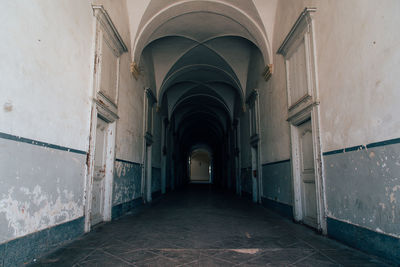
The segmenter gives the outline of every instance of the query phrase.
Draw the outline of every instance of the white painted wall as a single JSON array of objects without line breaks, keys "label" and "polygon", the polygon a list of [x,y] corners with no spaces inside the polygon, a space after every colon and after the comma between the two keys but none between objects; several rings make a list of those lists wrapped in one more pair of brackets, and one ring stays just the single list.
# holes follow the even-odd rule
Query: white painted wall
[{"label": "white painted wall", "polygon": [[103,5],[110,16],[114,24],[122,38],[128,48],[128,52],[121,55],[120,63],[119,91],[118,106],[118,114],[119,118],[117,122],[116,151],[116,158],[138,163],[141,163],[142,159],[143,131],[143,92],[145,84],[143,75],[139,76],[137,81],[130,72],[130,65],[132,57],[131,52],[131,30],[135,32],[135,26],[130,23],[132,19],[131,7],[132,1],[121,1],[117,2],[109,0],[95,0],[94,3]]},{"label": "white painted wall", "polygon": [[[342,148],[395,138],[399,137],[400,118],[394,115],[400,113],[400,108],[397,103],[400,98],[400,82],[397,77],[400,54],[398,47],[400,39],[396,26],[399,22],[400,2],[387,0],[377,3],[373,1],[354,0],[354,1],[278,1],[273,41],[273,51],[276,52],[298,17],[305,7],[317,7],[315,15],[317,57],[321,111],[322,147],[323,151],[329,151]],[[265,133],[268,143],[263,146],[264,162],[271,162],[289,158],[289,140],[287,122],[287,103],[285,73],[283,57],[274,53],[274,74],[265,89],[260,91],[260,95],[268,104],[262,106],[265,116],[261,118],[262,128],[267,129]],[[261,14],[263,21],[265,15]]]},{"label": "white painted wall", "polygon": [[43,0],[30,2],[21,1],[2,1],[0,5],[4,13],[1,17],[0,33],[2,37],[0,44],[0,68],[2,72],[0,76],[0,102],[1,106],[0,117],[0,131],[10,134],[41,141],[86,151],[88,147],[89,126],[91,99],[90,81],[91,75],[92,41],[92,12],[91,7],[86,1],[47,1]]},{"label": "white painted wall", "polygon": [[324,152],[342,148],[400,137],[400,107],[399,103],[400,95],[400,49],[400,33],[397,28],[400,23],[400,2],[395,0],[376,1],[370,0],[355,0],[351,1],[330,1],[316,4],[317,10],[315,18],[316,22],[316,35],[321,106],[322,143]]},{"label": "white painted wall", "polygon": [[[1,72],[0,79],[0,132],[80,150],[87,151],[90,124],[92,60],[93,21],[92,8],[88,2],[80,1],[2,1],[0,7],[4,13],[1,18],[0,67]],[[0,243],[78,218],[83,216],[83,204],[86,155],[2,139],[1,138],[0,162]]]},{"label": "white painted wall", "polygon": [[[378,2],[371,0],[354,0],[304,1],[293,0],[289,1],[278,1],[276,11],[272,42],[272,49],[275,53],[305,7],[317,7],[314,15],[320,109],[321,140],[323,152],[392,139],[400,137],[400,108],[398,104],[400,97],[400,84],[399,77],[400,52],[398,48],[400,43],[400,34],[396,27],[400,21],[400,2],[393,0],[387,0]],[[371,201],[370,199],[396,203],[394,199],[389,199],[389,194],[380,193],[394,189],[387,186],[394,182],[398,176],[380,175],[378,179],[375,170],[367,174],[361,171],[369,166],[360,166],[367,161],[355,158],[347,170],[348,179],[344,182],[335,181],[331,171],[327,177],[330,188],[335,188],[328,196],[331,206],[328,206],[328,215],[347,222],[389,234],[393,234],[393,225],[376,220],[374,214],[384,212],[377,201]],[[262,163],[271,162],[288,159],[290,154],[287,115],[286,74],[282,55],[274,54],[274,73],[270,81],[264,86],[260,83],[260,98],[266,104],[260,105],[261,115],[262,149]],[[341,205],[336,199],[357,199],[356,203],[351,202],[351,216],[333,214],[330,210],[341,211],[349,208]],[[392,159],[388,173],[398,173],[398,168],[394,167],[396,159]],[[333,168],[341,160],[329,158],[330,165],[324,168]],[[376,179],[382,181],[372,185],[365,182]],[[357,202],[366,205],[364,210],[357,208]],[[363,218],[373,218],[364,223]],[[368,159],[370,150],[365,154]],[[391,215],[394,221],[396,215]],[[352,198],[354,194],[359,197]]]},{"label": "white painted wall", "polygon": [[[88,151],[89,133],[93,88],[91,81],[94,55],[94,17],[90,1],[49,1],[43,0],[30,2],[20,0],[0,3],[4,14],[1,19],[0,68],[2,74],[0,78],[0,132],[23,137],[80,150]],[[64,223],[83,216],[86,165],[86,155],[52,149],[1,139],[3,149],[0,150],[0,203],[0,243],[59,224]],[[117,158],[140,163],[142,159],[142,134],[143,90],[144,86],[143,77],[136,81],[130,73],[131,56],[129,51],[121,56],[120,67],[118,113],[120,118],[117,123],[116,154]],[[93,1],[94,4],[103,4],[125,43],[130,47],[130,33],[126,2],[100,1]]]},{"label": "white painted wall", "polygon": [[119,93],[118,112],[119,120],[117,121],[116,150],[116,158],[134,162],[141,163],[142,159],[143,131],[143,88],[144,88],[142,75],[137,81],[132,75],[129,70],[131,59],[129,51],[121,56],[120,67],[120,80]]}]

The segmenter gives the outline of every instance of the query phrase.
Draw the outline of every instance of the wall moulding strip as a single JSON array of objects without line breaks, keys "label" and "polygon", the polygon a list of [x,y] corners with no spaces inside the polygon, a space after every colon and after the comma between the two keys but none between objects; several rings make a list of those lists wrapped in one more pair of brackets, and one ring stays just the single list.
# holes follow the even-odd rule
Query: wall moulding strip
[{"label": "wall moulding strip", "polygon": [[122,159],[116,158],[115,161],[121,162],[133,165],[143,165],[140,163],[135,162]]},{"label": "wall moulding strip", "polygon": [[21,142],[33,145],[59,150],[69,152],[86,155],[88,153],[85,151],[79,150],[62,146],[57,145],[49,143],[39,141],[22,137],[4,133],[0,132],[0,138],[14,141]]},{"label": "wall moulding strip", "polygon": [[262,164],[262,166],[266,166],[270,165],[279,164],[287,162],[290,162],[290,159],[284,159],[286,160],[282,160],[273,162],[269,162]]},{"label": "wall moulding strip", "polygon": [[396,139],[391,139],[383,141],[376,142],[365,145],[360,145],[344,148],[330,151],[324,152],[323,153],[324,157],[325,156],[342,153],[354,151],[366,149],[376,147],[385,146],[395,144],[399,144],[400,142],[400,138],[394,138]]},{"label": "wall moulding strip", "polygon": [[311,18],[311,14],[316,11],[316,8],[311,7],[309,8],[305,8],[291,29],[287,36],[282,43],[277,52],[277,54],[286,55],[291,44],[296,40],[299,35],[299,33],[303,32],[307,27]]}]

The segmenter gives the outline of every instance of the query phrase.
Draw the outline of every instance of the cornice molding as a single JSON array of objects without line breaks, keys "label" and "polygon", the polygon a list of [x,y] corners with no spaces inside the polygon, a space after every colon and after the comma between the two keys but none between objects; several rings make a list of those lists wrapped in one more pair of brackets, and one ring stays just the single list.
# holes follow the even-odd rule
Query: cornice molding
[{"label": "cornice molding", "polygon": [[306,30],[311,23],[312,19],[312,15],[316,10],[316,8],[305,8],[296,21],[294,25],[288,34],[279,48],[277,52],[277,53],[283,55],[284,57],[287,53],[291,45],[304,30]]},{"label": "cornice molding", "polygon": [[98,91],[97,96],[94,100],[96,103],[97,112],[98,112],[100,116],[102,116],[105,120],[109,122],[113,122],[119,119],[117,106],[104,95],[100,92],[99,93]]},{"label": "cornice molding", "polygon": [[94,14],[98,21],[104,29],[109,41],[111,41],[116,51],[114,52],[118,52],[118,56],[122,54],[123,53],[128,51],[127,47],[124,42],[122,38],[118,32],[110,17],[107,12],[102,5],[92,5],[92,8],[94,12]]}]

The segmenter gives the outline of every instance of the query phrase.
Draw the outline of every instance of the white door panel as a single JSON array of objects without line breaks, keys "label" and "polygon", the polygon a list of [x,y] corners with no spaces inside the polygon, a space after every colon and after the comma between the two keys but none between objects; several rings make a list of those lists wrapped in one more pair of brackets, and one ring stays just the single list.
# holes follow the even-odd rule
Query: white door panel
[{"label": "white door panel", "polygon": [[104,201],[105,174],[105,166],[106,152],[107,142],[106,144],[107,137],[107,133],[108,123],[98,117],[97,121],[96,134],[95,150],[94,169],[93,179],[92,196],[91,219],[91,225],[93,225],[103,221]]},{"label": "white door panel", "polygon": [[313,145],[311,121],[309,120],[298,126],[300,159],[300,163],[301,173],[300,172],[301,180],[302,208],[303,212],[303,222],[313,227],[317,227],[317,216],[316,193],[315,175],[314,164],[314,160]]}]

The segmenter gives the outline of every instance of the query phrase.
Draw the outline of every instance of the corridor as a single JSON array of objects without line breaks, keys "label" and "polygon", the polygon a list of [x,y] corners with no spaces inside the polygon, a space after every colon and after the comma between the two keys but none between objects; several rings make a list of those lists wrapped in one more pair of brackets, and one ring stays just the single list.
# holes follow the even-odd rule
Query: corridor
[{"label": "corridor", "polygon": [[11,267],[29,264],[48,266],[189,265],[211,266],[216,265],[317,265],[384,266],[375,256],[400,265],[400,80],[400,0],[60,0],[0,1],[2,15],[0,30],[0,237],[0,267]]},{"label": "corridor", "polygon": [[343,245],[317,234],[313,230],[292,222],[274,213],[237,196],[215,190],[207,185],[196,185],[168,194],[150,208],[146,208],[137,214],[127,215],[118,220],[97,226],[92,232],[40,259],[33,266],[203,266],[365,266],[386,266],[386,264],[378,259]]}]

